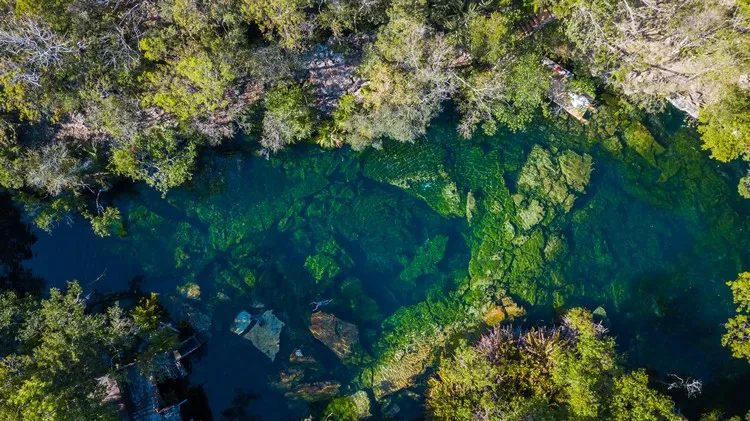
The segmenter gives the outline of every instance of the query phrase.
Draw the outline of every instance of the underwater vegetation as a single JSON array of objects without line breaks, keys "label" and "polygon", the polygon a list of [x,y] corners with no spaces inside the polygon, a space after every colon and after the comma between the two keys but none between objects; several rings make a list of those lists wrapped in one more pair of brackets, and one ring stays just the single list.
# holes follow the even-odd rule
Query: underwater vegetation
[{"label": "underwater vegetation", "polygon": [[[734,277],[746,260],[748,207],[728,198],[739,175],[706,161],[696,134],[668,113],[655,119],[606,101],[587,126],[564,119],[540,120],[524,132],[460,139],[448,123],[433,126],[425,138],[415,143],[384,142],[382,149],[323,151],[303,145],[267,159],[241,154],[206,156],[192,183],[165,195],[140,187],[119,205],[123,218],[121,238],[109,240],[119,254],[140,263],[151,286],[160,293],[175,320],[185,320],[219,346],[254,360],[264,373],[242,387],[285,403],[288,417],[335,414],[335,419],[420,417],[426,381],[441,359],[453,358],[462,339],[471,342],[497,325],[550,322],[574,306],[585,306],[603,315],[625,357],[622,368],[645,367],[651,376],[682,373],[717,383],[743,373],[720,346],[721,326],[731,315],[730,295],[723,282]],[[270,310],[283,322],[279,351],[272,363],[242,337],[226,339],[232,319],[243,309],[256,318]],[[211,374],[205,374],[207,392],[220,411],[232,402],[211,392]],[[209,354],[207,365],[202,371],[220,370]],[[634,372],[632,381],[641,385],[645,376]],[[249,406],[262,408],[264,397]],[[672,395],[679,407],[685,401]]]}]

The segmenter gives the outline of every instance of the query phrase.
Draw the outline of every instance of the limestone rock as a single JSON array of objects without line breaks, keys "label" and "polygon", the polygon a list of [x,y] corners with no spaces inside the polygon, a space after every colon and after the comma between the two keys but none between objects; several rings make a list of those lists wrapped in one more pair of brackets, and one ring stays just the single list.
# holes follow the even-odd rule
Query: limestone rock
[{"label": "limestone rock", "polygon": [[468,223],[471,224],[472,217],[474,213],[476,210],[476,200],[472,192],[470,190],[467,194],[466,201],[466,209],[465,211]]},{"label": "limestone rock", "polygon": [[252,342],[254,346],[258,349],[272,361],[274,361],[276,355],[279,351],[280,347],[280,337],[281,331],[285,324],[275,316],[271,310],[268,310],[259,317],[257,322],[244,337]]},{"label": "limestone rock", "polygon": [[521,228],[527,231],[542,221],[545,215],[545,208],[535,199],[533,199],[528,202],[528,206],[524,207],[519,206],[518,215],[520,222]]},{"label": "limestone rock", "polygon": [[314,95],[317,108],[325,113],[329,113],[334,110],[340,98],[346,94],[354,94],[365,85],[366,81],[357,76],[356,68],[361,60],[361,45],[369,41],[371,36],[365,35],[351,35],[337,39],[331,38],[328,42],[315,46],[304,58],[308,73],[307,80],[311,87]]},{"label": "limestone rock", "polygon": [[689,115],[694,119],[698,118],[700,109],[702,104],[701,97],[701,93],[697,92],[695,94],[687,93],[674,93],[668,96],[668,100],[673,106]]},{"label": "limestone rock", "polygon": [[359,344],[359,332],[357,326],[351,323],[345,322],[330,314],[322,312],[312,313],[310,329],[314,337],[320,341],[335,353],[340,359],[345,360]]}]

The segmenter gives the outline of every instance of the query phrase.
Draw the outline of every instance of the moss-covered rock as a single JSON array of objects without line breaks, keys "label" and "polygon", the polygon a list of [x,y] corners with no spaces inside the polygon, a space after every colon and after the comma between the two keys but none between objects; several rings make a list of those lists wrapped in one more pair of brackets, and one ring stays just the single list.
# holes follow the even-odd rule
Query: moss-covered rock
[{"label": "moss-covered rock", "polygon": [[341,269],[334,258],[326,254],[317,254],[306,258],[304,266],[310,273],[318,284],[324,283],[329,284],[331,280],[341,273]]},{"label": "moss-covered rock", "polygon": [[366,154],[367,159],[363,172],[365,176],[381,182],[397,186],[406,192],[422,199],[441,215],[448,217],[465,216],[465,208],[457,185],[445,168],[445,151],[437,145],[429,143],[409,144],[393,142],[388,142],[382,151],[370,151]]},{"label": "moss-covered rock", "polygon": [[617,136],[611,136],[606,138],[602,141],[602,145],[608,152],[614,156],[619,155],[622,151],[623,147],[620,141]]},{"label": "moss-covered rock", "polygon": [[366,419],[372,416],[370,407],[371,407],[370,399],[365,391],[359,391],[354,394],[337,398],[330,402],[326,407],[323,413],[326,419],[346,421],[356,421]]},{"label": "moss-covered rock", "polygon": [[318,311],[312,314],[309,327],[312,335],[326,346],[338,357],[345,362],[351,357],[353,353],[359,352],[359,330],[356,325],[343,321],[331,314]]},{"label": "moss-covered rock", "polygon": [[633,121],[628,127],[624,129],[622,136],[626,145],[634,150],[653,166],[656,166],[656,157],[664,152],[665,148],[657,142],[649,130],[639,121]]},{"label": "moss-covered rock", "polygon": [[538,200],[534,199],[528,200],[524,200],[523,195],[514,195],[514,200],[518,198],[517,204],[518,208],[517,216],[518,216],[520,227],[524,230],[529,230],[541,222],[545,216],[545,210]]},{"label": "moss-covered rock", "polygon": [[421,275],[433,273],[437,270],[437,265],[444,257],[448,240],[448,237],[440,235],[426,241],[417,251],[414,257],[400,274],[400,277],[403,281],[412,283]]},{"label": "moss-covered rock", "polygon": [[533,147],[519,175],[517,183],[518,190],[530,196],[536,197],[546,201],[553,205],[561,207],[566,213],[571,209],[576,198],[576,193],[583,193],[585,185],[589,182],[592,166],[592,157],[586,154],[580,155],[572,151],[565,151],[556,156],[547,150],[538,145]]},{"label": "moss-covered rock", "polygon": [[[479,289],[459,293],[437,294],[414,306],[403,307],[383,322],[383,333],[376,345],[376,362],[372,370],[372,388],[376,398],[380,399],[392,393],[410,386],[417,380],[434,361],[439,352],[454,335],[465,333],[482,324],[486,318],[491,317],[505,297],[501,290],[496,295]],[[504,316],[510,319],[518,314],[515,310],[505,311],[506,306],[502,304]]]}]

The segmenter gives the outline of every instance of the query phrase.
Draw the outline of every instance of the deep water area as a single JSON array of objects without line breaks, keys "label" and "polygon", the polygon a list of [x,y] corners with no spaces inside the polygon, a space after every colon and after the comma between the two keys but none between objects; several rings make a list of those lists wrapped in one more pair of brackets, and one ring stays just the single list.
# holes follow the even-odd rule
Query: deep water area
[{"label": "deep water area", "polygon": [[[696,134],[676,112],[626,118],[603,106],[599,117],[584,127],[577,122],[542,117],[525,131],[462,139],[456,134],[451,116],[443,116],[420,141],[408,145],[386,140],[381,150],[322,149],[302,144],[267,159],[248,152],[205,152],[191,184],[162,195],[140,184],[115,199],[125,223],[119,235],[99,239],[83,221],[57,227],[51,235],[40,232],[27,267],[54,288],[76,278],[87,292],[125,292],[136,284],[142,291],[159,293],[175,321],[188,320],[209,339],[200,354],[191,360],[190,383],[202,387],[214,419],[294,419],[322,409],[332,397],[365,391],[372,400],[372,412],[378,419],[393,413],[395,406],[403,419],[419,418],[419,394],[438,354],[459,338],[471,338],[490,324],[513,318],[515,324],[553,323],[563,310],[580,304],[595,312],[609,328],[630,367],[646,367],[659,379],[671,373],[704,379],[704,396],[694,399],[673,395],[681,410],[692,418],[708,406],[740,411],[744,396],[733,395],[733,385],[748,381],[750,370],[721,346],[722,325],[734,311],[727,282],[750,264],[750,202],[742,202],[735,189],[742,170],[709,160]],[[283,323],[280,350],[272,361],[248,340],[229,331],[232,321],[241,309],[256,315],[270,309]],[[357,327],[360,341],[342,353],[315,339],[309,328],[314,301],[333,300],[321,310]],[[297,350],[310,360],[295,358]]]}]

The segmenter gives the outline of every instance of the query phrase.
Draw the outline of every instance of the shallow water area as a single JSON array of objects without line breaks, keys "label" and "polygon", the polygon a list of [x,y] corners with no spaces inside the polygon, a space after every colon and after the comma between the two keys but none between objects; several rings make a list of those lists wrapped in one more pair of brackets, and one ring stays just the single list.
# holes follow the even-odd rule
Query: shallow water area
[{"label": "shallow water area", "polygon": [[[137,279],[141,290],[158,292],[176,320],[188,319],[209,338],[204,348],[191,364],[190,383],[202,386],[214,419],[286,419],[302,417],[324,406],[330,395],[303,398],[302,386],[324,382],[340,384],[339,395],[372,389],[365,374],[396,346],[388,333],[420,329],[399,310],[413,308],[426,301],[438,320],[435,302],[462,290],[449,304],[469,296],[468,291],[504,291],[528,312],[515,323],[552,322],[562,310],[579,304],[597,312],[613,333],[630,366],[646,367],[660,377],[672,373],[705,379],[705,397],[690,401],[675,394],[682,410],[693,416],[709,399],[731,409],[743,399],[724,392],[749,375],[743,361],[734,361],[720,343],[723,322],[732,314],[731,296],[725,282],[747,267],[750,206],[736,197],[737,170],[709,161],[692,130],[682,126],[680,118],[667,114],[644,121],[658,143],[649,152],[618,137],[606,144],[540,124],[518,134],[503,133],[470,141],[457,138],[449,121],[436,124],[422,141],[410,146],[386,142],[382,151],[321,150],[303,144],[268,160],[249,154],[206,154],[191,185],[171,192],[164,198],[142,185],[118,199],[127,232],[104,239],[97,238],[83,222],[58,227],[51,236],[41,232],[28,267],[54,287],[77,278],[86,291],[127,291]],[[239,311],[259,312],[271,309],[284,323],[280,350],[273,361],[228,328]],[[321,310],[358,327],[361,350],[342,360],[309,331],[313,301],[333,300]],[[298,348],[318,361],[296,385],[284,384],[279,378],[297,367],[290,357]],[[453,335],[471,335],[485,327],[481,322],[461,322]],[[558,176],[547,185],[523,181],[524,174]],[[590,155],[591,177],[569,173],[586,166]],[[380,419],[386,409],[373,401],[372,413]],[[411,387],[417,390],[424,384],[419,376]]]}]

